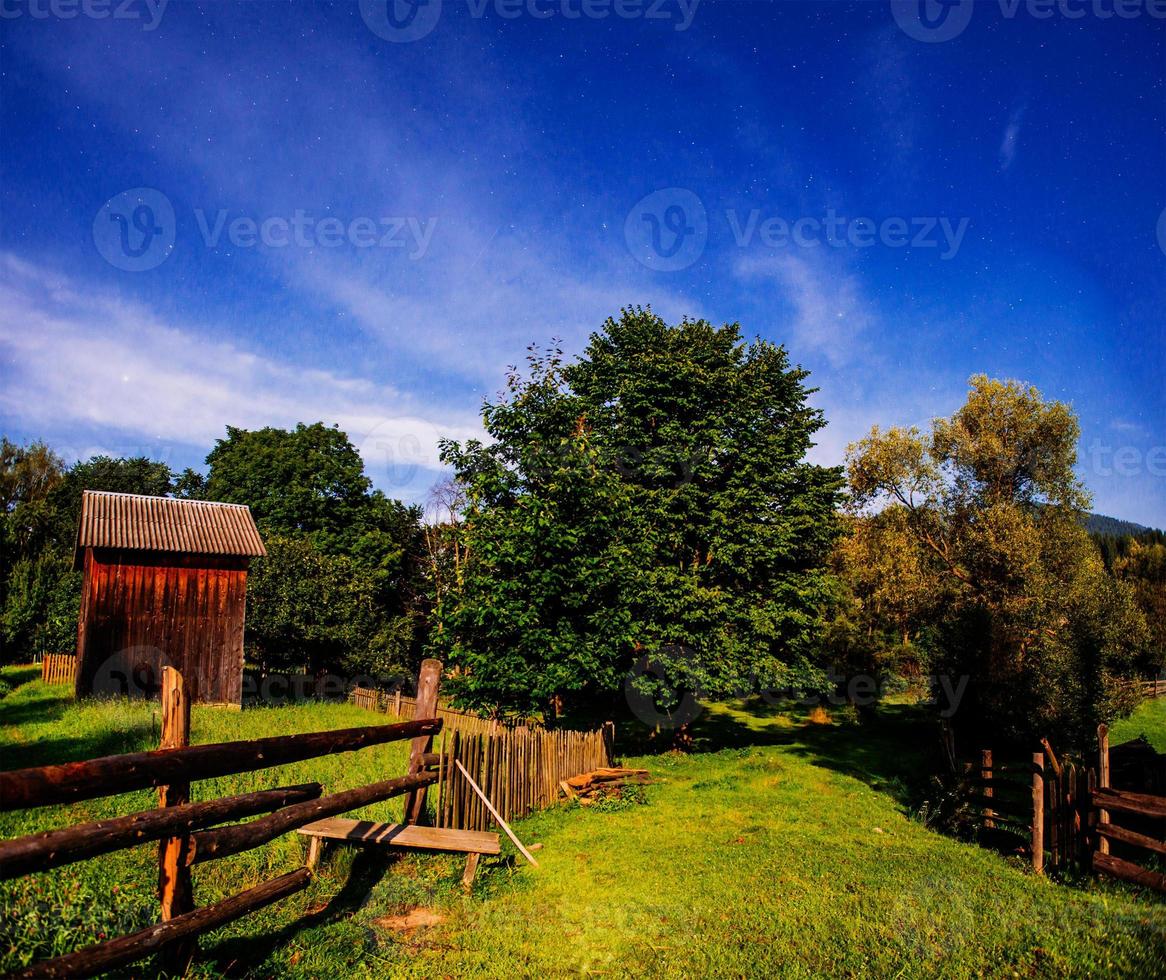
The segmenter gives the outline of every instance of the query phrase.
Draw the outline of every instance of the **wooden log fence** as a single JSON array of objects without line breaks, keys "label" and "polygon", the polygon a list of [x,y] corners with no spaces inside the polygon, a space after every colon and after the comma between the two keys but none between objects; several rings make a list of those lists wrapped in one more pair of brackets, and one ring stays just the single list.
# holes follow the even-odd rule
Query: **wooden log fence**
[{"label": "wooden log fence", "polygon": [[41,662],[42,672],[42,682],[50,684],[73,684],[75,680],[76,666],[76,658],[73,654],[57,653],[44,653]]},{"label": "wooden log fence", "polygon": [[[1166,796],[1116,789],[1110,785],[1108,728],[1102,724],[1098,730],[1098,764],[1096,768],[1058,759],[1048,740],[1042,740],[1042,752],[1033,753],[1029,766],[994,764],[992,750],[982,750],[978,767],[969,762],[963,771],[972,784],[972,800],[983,830],[1005,834],[1027,843],[1033,871],[1078,868],[1108,875],[1166,892],[1166,876],[1156,869],[1143,867],[1134,861],[1139,851],[1166,856]],[[1121,848],[1121,855],[1110,854],[1114,844]],[[1123,825],[1133,820],[1135,827]]]},{"label": "wooden log fence", "polygon": [[1033,810],[1032,803],[1032,767],[1018,764],[1001,764],[994,761],[992,749],[985,749],[981,752],[978,767],[968,763],[964,770],[971,784],[973,810],[977,821],[983,830],[998,835],[1009,835],[1018,841],[1031,842]]},{"label": "wooden log fence", "polygon": [[305,784],[261,791],[205,802],[138,812],[126,816],[47,831],[13,840],[0,841],[0,881],[45,870],[145,843],[179,835],[229,821],[242,819],[319,797],[322,791],[320,784]]},{"label": "wooden log fence", "polygon": [[200,863],[253,849],[306,824],[401,795],[436,782],[437,776],[432,773],[419,773],[367,785],[322,798],[291,805],[250,823],[200,831],[192,835],[188,864]]},{"label": "wooden log fence", "polygon": [[195,939],[198,935],[235,920],[306,888],[311,882],[311,874],[307,868],[300,868],[214,904],[179,916],[166,922],[161,922],[142,931],[31,966],[12,975],[13,980],[29,980],[33,978],[90,977],[121,967],[163,950],[170,944]]},{"label": "wooden log fence", "polygon": [[340,752],[437,733],[443,724],[439,719],[424,719],[393,724],[221,743],[112,756],[87,761],[0,772],[0,810],[11,810],[85,800],[184,781],[199,780],[267,768]]},{"label": "wooden log fence", "polygon": [[1163,697],[1166,697],[1166,677],[1142,682],[1142,696],[1147,699]]},{"label": "wooden log fence", "polygon": [[[144,843],[158,841],[160,922],[134,934],[115,938],[24,969],[16,977],[86,977],[113,970],[159,952],[161,968],[168,975],[181,975],[188,967],[199,935],[306,888],[313,875],[303,867],[207,907],[195,908],[191,875],[192,865],[258,847],[285,833],[330,816],[406,793],[424,801],[424,789],[439,781],[440,756],[428,750],[433,736],[441,731],[442,719],[427,716],[392,724],[189,747],[189,701],[180,675],[168,667],[163,676],[162,747],[158,750],[0,773],[0,811],[87,800],[152,787],[159,788],[159,808],[0,842],[0,879],[17,877]],[[256,770],[404,739],[414,739],[409,772],[404,776],[322,797],[319,783],[285,787],[197,803],[188,801],[192,781]],[[436,704],[440,663],[428,660],[424,667],[432,704]],[[247,823],[214,826],[263,813],[268,815]]]},{"label": "wooden log fence", "polygon": [[[1107,726],[1101,725],[1098,730],[1098,785],[1089,791],[1091,862],[1093,871],[1166,893],[1166,875],[1157,870],[1144,867],[1135,860],[1145,851],[1155,856],[1166,855],[1166,796],[1114,789],[1110,784],[1109,744]],[[1135,822],[1135,828],[1122,825],[1131,820]],[[1111,853],[1116,845],[1121,854]]]}]

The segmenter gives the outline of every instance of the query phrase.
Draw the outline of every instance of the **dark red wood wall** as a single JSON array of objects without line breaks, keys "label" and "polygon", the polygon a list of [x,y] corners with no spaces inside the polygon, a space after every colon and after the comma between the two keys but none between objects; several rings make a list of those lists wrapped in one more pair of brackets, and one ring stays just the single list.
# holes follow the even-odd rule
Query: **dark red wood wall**
[{"label": "dark red wood wall", "polygon": [[194,702],[240,704],[242,690],[243,640],[248,559],[87,548],[84,559],[84,580],[78,630],[77,694],[120,694],[155,698],[163,666],[170,665],[182,671]]}]

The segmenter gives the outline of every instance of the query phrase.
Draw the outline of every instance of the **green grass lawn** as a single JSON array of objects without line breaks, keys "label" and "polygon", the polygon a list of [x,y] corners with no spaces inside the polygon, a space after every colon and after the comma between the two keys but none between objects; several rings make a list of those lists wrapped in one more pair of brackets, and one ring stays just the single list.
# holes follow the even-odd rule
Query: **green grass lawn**
[{"label": "green grass lawn", "polygon": [[[204,938],[195,974],[308,977],[479,976],[971,976],[1161,975],[1166,954],[1166,903],[1111,884],[1069,887],[1030,875],[1019,860],[935,834],[909,815],[925,786],[930,737],[912,706],[888,707],[877,724],[863,727],[841,718],[828,725],[808,725],[800,714],[766,706],[736,704],[712,708],[697,727],[697,751],[626,760],[650,769],[655,780],[638,803],[553,809],[515,824],[524,841],[542,843],[539,869],[528,868],[507,844],[502,858],[484,861],[471,896],[460,893],[460,858],[411,854],[396,861],[377,851],[333,848],[311,889]],[[0,885],[4,914],[0,970],[154,921],[154,846],[144,847]],[[149,747],[157,740],[150,705],[71,704],[60,691],[30,680],[0,701],[0,764],[11,767]],[[192,725],[197,742],[367,723],[373,716],[345,706],[311,705],[239,712],[196,708]],[[402,771],[403,745],[283,767],[281,772],[198,783],[198,799],[267,785],[321,779],[330,791]],[[196,899],[206,904],[300,864],[305,847],[294,833],[257,851],[196,868]],[[0,816],[0,837],[152,805],[154,795],[142,792],[102,801]],[[439,924],[402,933],[380,920],[420,908],[441,917]],[[392,818],[393,802],[369,810]]]},{"label": "green grass lawn", "polygon": [[1166,697],[1144,701],[1128,718],[1123,719],[1111,727],[1110,744],[1115,745],[1144,735],[1157,751],[1166,753]]}]

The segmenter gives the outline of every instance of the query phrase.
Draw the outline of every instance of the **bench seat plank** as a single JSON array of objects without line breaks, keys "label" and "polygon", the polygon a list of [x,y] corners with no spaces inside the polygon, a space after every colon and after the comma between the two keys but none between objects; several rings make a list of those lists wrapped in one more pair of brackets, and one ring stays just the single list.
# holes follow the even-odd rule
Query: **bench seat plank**
[{"label": "bench seat plank", "polygon": [[375,843],[393,846],[494,855],[500,853],[500,839],[497,833],[361,821],[345,818],[328,818],[300,827],[298,833],[310,837],[364,843]]}]

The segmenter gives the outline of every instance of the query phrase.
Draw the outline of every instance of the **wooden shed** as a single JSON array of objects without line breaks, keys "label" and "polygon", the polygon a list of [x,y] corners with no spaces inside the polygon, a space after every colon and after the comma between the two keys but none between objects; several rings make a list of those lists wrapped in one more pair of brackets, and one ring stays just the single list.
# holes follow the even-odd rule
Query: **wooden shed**
[{"label": "wooden shed", "polygon": [[246,583],[250,559],[267,553],[248,507],[241,505],[105,492],[84,491],[75,552],[75,564],[84,574],[78,629],[76,685],[77,694],[125,694],[142,697],[156,697],[163,665],[182,671],[193,702],[236,705],[241,704]]}]

